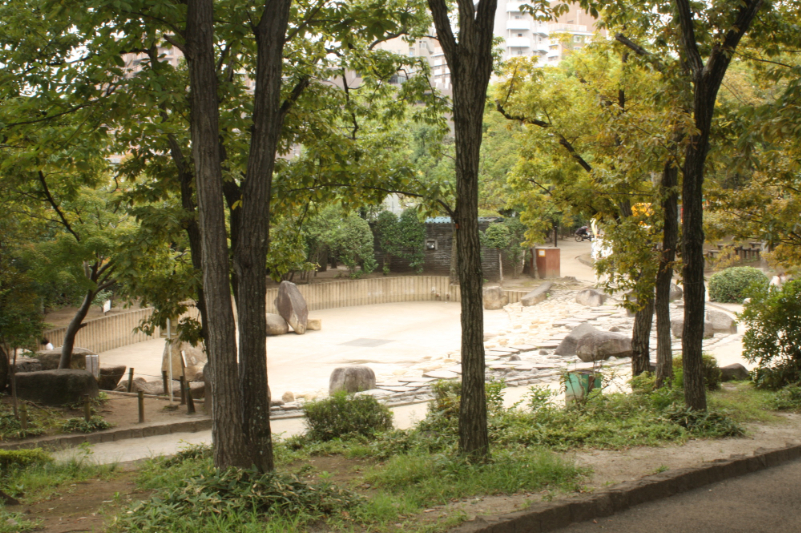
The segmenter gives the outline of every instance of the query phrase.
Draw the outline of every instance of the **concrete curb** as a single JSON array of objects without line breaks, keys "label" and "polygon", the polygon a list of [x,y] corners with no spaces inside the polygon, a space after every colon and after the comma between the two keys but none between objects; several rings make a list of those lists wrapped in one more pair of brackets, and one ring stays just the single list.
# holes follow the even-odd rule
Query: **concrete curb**
[{"label": "concrete curb", "polygon": [[763,448],[757,449],[752,457],[734,456],[729,459],[719,459],[699,467],[679,469],[645,477],[636,481],[626,482],[598,492],[564,501],[539,503],[524,511],[505,515],[481,517],[464,523],[449,533],[544,533],[566,527],[570,524],[609,516],[643,503],[665,498],[711,484],[775,466],[801,457],[801,445],[790,445],[783,448],[768,450]]},{"label": "concrete curb", "polygon": [[130,427],[115,429],[111,429],[89,434],[67,435],[56,436],[5,444],[0,444],[0,450],[10,450],[40,448],[51,450],[57,450],[72,447],[76,447],[84,443],[93,444],[137,438],[141,438],[174,433],[197,432],[211,429],[212,423],[210,418],[198,417],[198,419],[178,422],[165,422],[135,427]]}]

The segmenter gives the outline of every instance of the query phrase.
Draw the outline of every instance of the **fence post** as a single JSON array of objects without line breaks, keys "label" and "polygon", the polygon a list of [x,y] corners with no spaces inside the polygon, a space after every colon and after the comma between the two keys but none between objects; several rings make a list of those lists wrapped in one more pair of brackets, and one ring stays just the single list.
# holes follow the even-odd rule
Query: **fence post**
[{"label": "fence post", "polygon": [[139,419],[139,423],[145,423],[144,406],[144,393],[141,389],[138,393],[138,407]]}]

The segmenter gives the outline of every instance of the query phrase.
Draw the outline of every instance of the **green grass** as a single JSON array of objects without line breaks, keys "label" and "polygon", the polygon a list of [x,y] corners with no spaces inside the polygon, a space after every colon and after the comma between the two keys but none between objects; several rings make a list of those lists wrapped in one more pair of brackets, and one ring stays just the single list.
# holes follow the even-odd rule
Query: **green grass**
[{"label": "green grass", "polygon": [[775,392],[757,389],[749,382],[731,382],[718,391],[708,394],[708,404],[711,409],[727,413],[731,418],[740,423],[755,422],[769,423],[779,421],[780,417],[776,416],[773,401],[776,396]]},{"label": "green grass", "polygon": [[22,533],[34,531],[40,528],[40,520],[36,519],[32,519],[20,513],[8,512],[0,503],[0,533]]}]

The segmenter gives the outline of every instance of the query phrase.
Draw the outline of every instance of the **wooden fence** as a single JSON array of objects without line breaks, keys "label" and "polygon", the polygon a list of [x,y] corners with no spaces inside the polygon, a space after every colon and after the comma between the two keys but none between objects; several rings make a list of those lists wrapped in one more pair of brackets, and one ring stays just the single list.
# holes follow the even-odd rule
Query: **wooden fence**
[{"label": "wooden fence", "polygon": [[[353,306],[412,301],[460,301],[460,292],[458,286],[451,286],[447,276],[405,276],[355,280],[338,281],[297,286],[304,298],[310,311]],[[152,307],[88,321],[76,336],[75,346],[89,349],[98,353],[156,338],[133,330],[153,313]],[[58,328],[43,333],[55,347],[62,344],[67,328]],[[268,313],[277,313],[274,302],[277,296],[278,288],[267,290],[266,305]],[[506,291],[510,303],[518,302],[528,291]],[[193,308],[192,313],[197,313]]]}]

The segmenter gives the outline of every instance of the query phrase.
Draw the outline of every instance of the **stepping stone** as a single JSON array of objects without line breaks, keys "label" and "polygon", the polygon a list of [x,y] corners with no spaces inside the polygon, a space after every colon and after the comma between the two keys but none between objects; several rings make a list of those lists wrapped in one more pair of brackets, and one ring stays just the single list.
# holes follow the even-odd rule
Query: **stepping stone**
[{"label": "stepping stone", "polygon": [[429,372],[424,374],[424,377],[430,378],[441,379],[454,379],[459,377],[459,374],[445,370],[437,370]]},{"label": "stepping stone", "polygon": [[407,378],[403,377],[402,378],[398,378],[398,380],[410,386],[418,386],[429,383],[435,381],[435,378],[423,377],[411,377]]},{"label": "stepping stone", "polygon": [[511,346],[511,348],[515,349],[519,352],[525,352],[532,351],[536,349],[536,346],[532,345],[513,345],[515,346]]},{"label": "stepping stone", "polygon": [[510,347],[506,347],[502,348],[495,348],[491,351],[503,353],[509,355],[516,354],[520,351]]},{"label": "stepping stone", "polygon": [[541,349],[554,349],[558,347],[560,343],[560,340],[559,342],[555,341],[544,341],[536,344],[536,348]]},{"label": "stepping stone", "polygon": [[462,373],[462,369],[461,365],[453,365],[453,366],[443,369],[444,370],[455,373],[460,374]]},{"label": "stepping stone", "polygon": [[496,349],[494,349],[489,351],[485,351],[485,357],[493,357],[497,358],[512,355],[512,353],[503,351],[500,351]]},{"label": "stepping stone", "polygon": [[489,355],[485,353],[485,362],[491,362],[498,361],[500,358],[497,356]]},{"label": "stepping stone", "polygon": [[377,389],[386,390],[392,392],[400,393],[403,392],[407,392],[415,390],[415,388],[406,386],[391,386],[377,385]]}]

